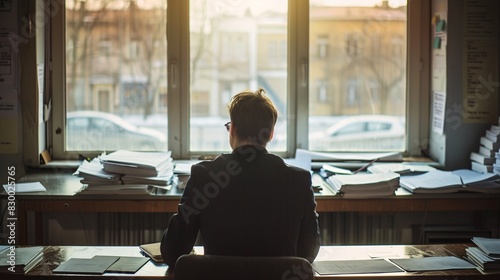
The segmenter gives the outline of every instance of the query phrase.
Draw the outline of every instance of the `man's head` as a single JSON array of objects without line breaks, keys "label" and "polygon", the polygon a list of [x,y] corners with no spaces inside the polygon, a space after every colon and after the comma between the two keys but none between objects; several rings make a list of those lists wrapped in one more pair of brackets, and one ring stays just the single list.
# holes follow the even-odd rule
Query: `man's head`
[{"label": "man's head", "polygon": [[274,131],[274,126],[277,120],[277,111],[274,105],[267,95],[264,89],[260,88],[256,92],[244,91],[237,94],[232,98],[228,106],[231,122],[230,132],[232,137],[236,137],[239,142],[243,142],[261,145],[264,146],[272,139]]}]

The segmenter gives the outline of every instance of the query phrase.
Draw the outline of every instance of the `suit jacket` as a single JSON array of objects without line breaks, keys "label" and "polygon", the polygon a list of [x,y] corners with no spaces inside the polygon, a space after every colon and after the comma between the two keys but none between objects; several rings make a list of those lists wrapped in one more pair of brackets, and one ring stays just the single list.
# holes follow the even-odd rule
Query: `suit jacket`
[{"label": "suit jacket", "polygon": [[269,153],[262,147],[248,145],[237,148],[230,154],[222,154],[214,160],[202,162],[192,166],[191,173],[178,207],[178,213],[174,214],[162,238],[161,247],[162,257],[172,269],[179,256],[190,253],[199,231],[203,242],[205,254],[240,256],[297,256],[305,258],[312,262],[318,253],[320,242],[318,216],[311,184],[311,175],[309,171],[288,165],[279,157]]}]

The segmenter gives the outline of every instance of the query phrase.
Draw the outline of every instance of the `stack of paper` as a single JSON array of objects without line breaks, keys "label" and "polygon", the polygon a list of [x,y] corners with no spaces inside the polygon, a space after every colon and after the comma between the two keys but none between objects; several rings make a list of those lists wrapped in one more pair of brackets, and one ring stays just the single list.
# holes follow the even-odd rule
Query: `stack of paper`
[{"label": "stack of paper", "polygon": [[500,192],[499,176],[492,173],[482,173],[466,169],[459,169],[461,170],[450,171],[434,170],[420,175],[402,176],[400,182],[401,186],[412,193],[451,193],[468,191],[473,192],[492,193],[496,193]]},{"label": "stack of paper", "polygon": [[340,193],[344,197],[358,198],[381,197],[393,196],[396,189],[399,187],[400,175],[393,172],[388,172],[384,173],[376,173],[372,174],[368,173],[348,175],[333,175],[327,178],[326,181],[335,191]]},{"label": "stack of paper", "polygon": [[103,170],[103,166],[98,158],[94,158],[91,162],[83,161],[82,163],[74,174],[76,176],[84,178],[80,181],[84,184],[93,185],[111,185],[122,184],[121,179],[122,175],[120,174],[107,172]]},{"label": "stack of paper", "polygon": [[100,157],[102,163],[105,171],[114,173],[123,174],[134,176],[146,177],[167,175],[173,173],[173,165],[170,151],[166,152],[138,152],[122,150],[117,151]]},{"label": "stack of paper", "polygon": [[10,246],[0,252],[0,267],[7,269],[13,273],[25,273],[29,271],[35,267],[43,258],[43,246],[25,247],[10,247]]},{"label": "stack of paper", "polygon": [[74,175],[84,177],[81,181],[85,186],[79,194],[149,194],[156,191],[159,187],[169,189],[172,182],[173,174],[173,168],[172,159],[169,152],[137,152],[120,150],[115,152],[96,158],[89,162],[84,160]]},{"label": "stack of paper", "polygon": [[466,191],[486,193],[500,193],[500,175],[493,173],[482,173],[471,170],[465,169],[460,169],[451,172],[457,175],[461,178]]},{"label": "stack of paper", "polygon": [[475,237],[471,240],[479,247],[470,247],[466,249],[467,257],[474,263],[483,271],[489,272],[495,270],[500,270],[500,239],[489,238],[479,237]]}]

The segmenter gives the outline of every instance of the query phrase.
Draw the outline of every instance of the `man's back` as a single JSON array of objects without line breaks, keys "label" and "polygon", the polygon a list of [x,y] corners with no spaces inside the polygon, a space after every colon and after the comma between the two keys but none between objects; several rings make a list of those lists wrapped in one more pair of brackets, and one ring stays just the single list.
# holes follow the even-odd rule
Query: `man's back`
[{"label": "man's back", "polygon": [[[206,254],[250,256],[276,256],[283,255],[304,257],[312,261],[316,255],[319,248],[319,235],[314,198],[311,188],[311,179],[309,171],[287,166],[282,159],[254,146],[244,146],[237,149],[231,154],[225,154],[210,162],[203,162],[193,166],[190,178],[178,210],[187,231],[200,230]],[[167,243],[178,242],[179,237],[167,230]],[[170,225],[180,225],[178,221]],[[173,247],[167,245],[166,251]],[[174,232],[180,232],[178,228]]]}]

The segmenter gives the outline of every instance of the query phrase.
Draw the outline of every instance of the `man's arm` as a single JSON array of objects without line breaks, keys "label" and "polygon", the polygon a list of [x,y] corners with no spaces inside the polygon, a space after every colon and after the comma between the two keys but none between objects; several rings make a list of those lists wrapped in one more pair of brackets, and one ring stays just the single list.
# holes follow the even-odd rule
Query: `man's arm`
[{"label": "man's arm", "polygon": [[306,187],[308,183],[310,187],[305,189],[305,193],[303,198],[305,207],[303,219],[301,225],[301,230],[299,238],[297,252],[299,257],[303,257],[312,263],[316,257],[319,251],[320,245],[320,236],[318,220],[319,215],[316,211],[316,203],[314,197],[314,193],[311,185],[311,181],[310,174],[307,174],[309,179],[305,186]]},{"label": "man's arm", "polygon": [[164,260],[169,266],[169,268],[173,268],[177,260],[181,255],[190,253],[196,240],[198,234],[200,222],[199,221],[199,214],[201,209],[198,209],[193,203],[195,186],[193,176],[193,169],[191,177],[188,181],[180,202],[177,213],[173,215],[166,230],[163,235],[161,243],[161,253]]}]

